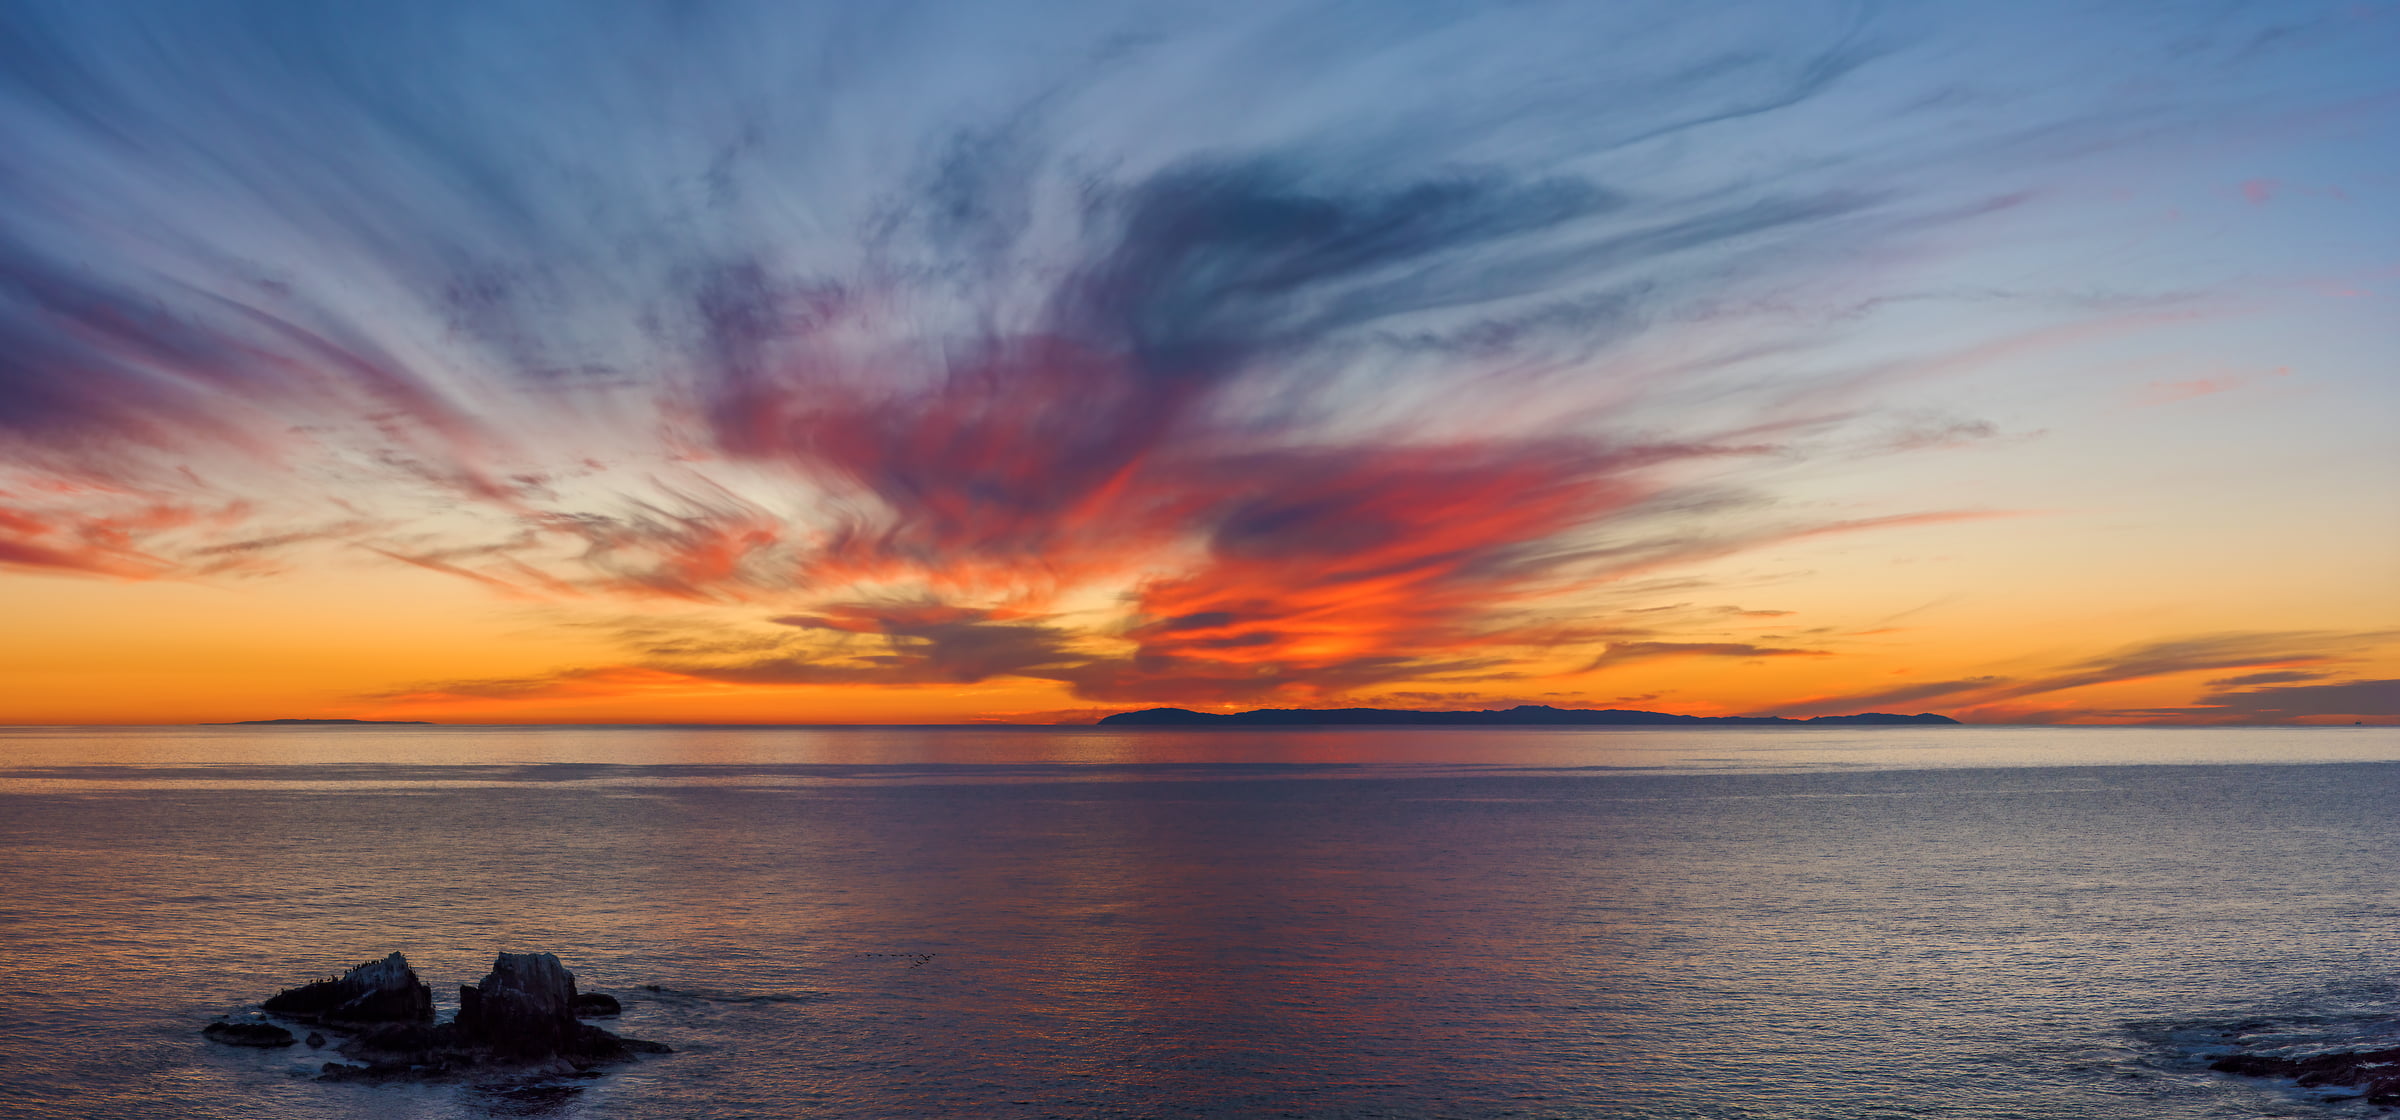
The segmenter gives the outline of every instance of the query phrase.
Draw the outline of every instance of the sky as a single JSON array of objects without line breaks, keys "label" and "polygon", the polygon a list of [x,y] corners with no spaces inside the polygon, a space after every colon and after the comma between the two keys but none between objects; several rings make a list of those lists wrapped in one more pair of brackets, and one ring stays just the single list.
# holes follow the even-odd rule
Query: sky
[{"label": "sky", "polygon": [[299,716],[468,722],[1072,722],[1145,707],[1626,707],[1706,715],[1932,711],[1996,723],[2400,723],[2400,3],[1028,3],[266,3],[18,0],[0,8],[0,723],[134,725]]}]

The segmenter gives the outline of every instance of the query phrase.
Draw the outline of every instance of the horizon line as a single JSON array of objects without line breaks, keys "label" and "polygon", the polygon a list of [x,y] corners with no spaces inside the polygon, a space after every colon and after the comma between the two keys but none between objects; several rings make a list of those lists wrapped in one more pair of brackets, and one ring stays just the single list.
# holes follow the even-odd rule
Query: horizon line
[{"label": "horizon line", "polygon": [[[208,721],[200,722],[42,723],[0,722],[0,729],[167,728],[239,727],[351,730],[373,728],[717,729],[721,730],[828,729],[973,729],[1054,730],[1080,728],[1103,729],[1093,722],[1047,723],[993,721],[936,723],[806,722],[768,723],[744,722],[575,722],[541,721],[469,723],[422,721],[363,721],[353,724],[280,724],[245,721]],[[1104,728],[1112,732],[1134,731],[1395,730],[1456,731],[1466,729],[1561,731],[1790,729],[1772,724],[1737,724],[1694,727],[1672,724],[1452,724],[1332,724],[1300,723],[1233,725],[1117,725]],[[1947,726],[2046,728],[2389,728],[2400,727],[2400,722],[2214,722],[2024,723],[1959,721]],[[1900,724],[1888,726],[1900,730],[1945,726],[1937,724]],[[1878,729],[1887,725],[1854,724],[1829,726]],[[1793,719],[1793,724],[1805,727],[1807,720]]]}]

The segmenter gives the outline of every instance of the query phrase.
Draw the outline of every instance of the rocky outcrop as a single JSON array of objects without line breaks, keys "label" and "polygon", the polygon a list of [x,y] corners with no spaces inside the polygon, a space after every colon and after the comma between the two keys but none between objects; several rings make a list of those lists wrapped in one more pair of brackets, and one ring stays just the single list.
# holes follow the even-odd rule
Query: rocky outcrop
[{"label": "rocky outcrop", "polygon": [[628,1053],[614,1034],[579,1022],[576,1012],[580,999],[573,977],[552,953],[499,955],[491,971],[478,985],[462,986],[456,1025],[467,1038],[502,1055],[528,1060],[558,1057],[606,1060],[624,1057]]},{"label": "rocky outcrop", "polygon": [[578,1012],[621,1011],[613,997],[578,992],[573,976],[552,953],[499,954],[490,972],[476,984],[461,986],[459,1014],[450,1022],[411,1021],[378,1025],[342,1042],[337,1049],[352,1064],[328,1063],[323,1072],[328,1078],[375,1080],[436,1077],[466,1070],[500,1068],[552,1075],[587,1070],[597,1065],[629,1059],[636,1054],[673,1052],[662,1044],[624,1037],[578,1020]]},{"label": "rocky outcrop", "polygon": [[360,1024],[429,1022],[435,1017],[431,989],[417,977],[402,954],[394,952],[382,960],[359,965],[338,978],[330,978],[280,992],[262,1005],[267,1013],[305,1021],[332,1024]]},{"label": "rocky outcrop", "polygon": [[270,1023],[254,1022],[238,1023],[220,1020],[203,1027],[202,1034],[210,1040],[228,1045],[263,1048],[275,1048],[293,1046],[296,1040],[290,1031]]},{"label": "rocky outcrop", "polygon": [[2250,1054],[2233,1054],[2213,1062],[2210,1069],[2244,1076],[2294,1080],[2301,1088],[2348,1087],[2360,1089],[2369,1105],[2400,1106],[2400,1048],[2389,1049],[2330,1053],[2304,1058],[2287,1058]]},{"label": "rocky outcrop", "polygon": [[[333,1045],[346,1061],[325,1063],[321,1074],[328,1080],[424,1080],[465,1073],[544,1077],[572,1074],[599,1076],[594,1067],[644,1054],[672,1053],[664,1044],[618,1036],[578,1018],[621,1013],[621,1006],[611,995],[578,992],[574,977],[552,953],[501,954],[479,983],[460,987],[460,1012],[451,1022],[435,1022],[430,988],[419,979],[399,953],[360,966],[342,975],[284,991],[262,1005],[268,1014],[320,1024],[341,1037]],[[202,1030],[212,1040],[236,1046],[281,1047],[295,1043],[292,1032],[268,1021],[217,1021]],[[327,1046],[325,1035],[312,1031],[307,1040],[311,1048]]]}]

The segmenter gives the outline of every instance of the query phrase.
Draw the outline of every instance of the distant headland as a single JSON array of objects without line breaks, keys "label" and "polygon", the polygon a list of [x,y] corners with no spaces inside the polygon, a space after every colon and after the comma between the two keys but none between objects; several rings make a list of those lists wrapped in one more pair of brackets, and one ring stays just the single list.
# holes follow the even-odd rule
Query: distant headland
[{"label": "distant headland", "polygon": [[1841,725],[1956,725],[1960,721],[1930,712],[1911,715],[1872,712],[1798,719],[1769,716],[1698,716],[1620,709],[1562,709],[1544,705],[1522,705],[1507,710],[1431,711],[1366,708],[1322,709],[1265,709],[1225,714],[1206,713],[1177,708],[1159,708],[1114,714],[1098,720],[1101,726],[1341,726],[1374,725],[1429,726],[1629,726],[1652,725],[1765,725],[1810,726]]},{"label": "distant headland", "polygon": [[431,721],[415,720],[368,720],[341,718],[277,718],[271,719],[232,721],[212,725],[224,726],[269,725],[342,726],[363,725],[431,725]]}]

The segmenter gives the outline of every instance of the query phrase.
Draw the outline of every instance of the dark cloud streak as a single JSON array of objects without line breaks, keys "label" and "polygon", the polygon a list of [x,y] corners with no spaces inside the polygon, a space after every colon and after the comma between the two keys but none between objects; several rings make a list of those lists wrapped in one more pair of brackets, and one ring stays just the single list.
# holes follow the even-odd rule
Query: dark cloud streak
[{"label": "dark cloud streak", "polygon": [[2253,688],[2219,692],[2201,696],[2192,712],[2204,715],[2223,715],[2248,720],[2278,721],[2317,716],[2354,717],[2400,717],[2400,680],[2383,679]]}]

